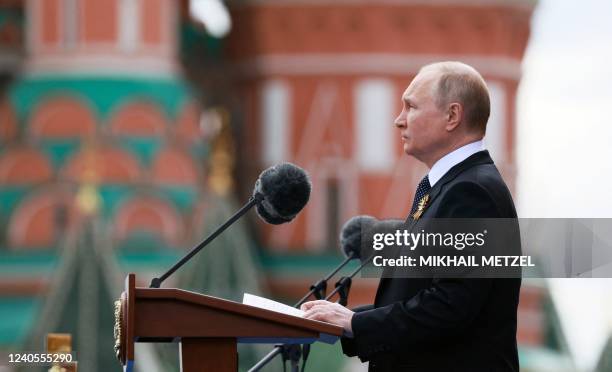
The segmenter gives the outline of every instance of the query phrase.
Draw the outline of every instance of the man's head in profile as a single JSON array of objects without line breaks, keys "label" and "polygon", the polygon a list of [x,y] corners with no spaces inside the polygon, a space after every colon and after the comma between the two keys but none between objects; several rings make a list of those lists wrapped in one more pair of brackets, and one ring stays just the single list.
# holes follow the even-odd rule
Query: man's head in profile
[{"label": "man's head in profile", "polygon": [[486,125],[490,112],[489,93],[483,78],[473,67],[460,62],[439,62],[424,66],[419,72],[402,95],[403,109],[394,122],[402,137],[406,154],[413,156],[430,167],[440,158],[451,151],[466,144],[482,139],[485,133]]}]

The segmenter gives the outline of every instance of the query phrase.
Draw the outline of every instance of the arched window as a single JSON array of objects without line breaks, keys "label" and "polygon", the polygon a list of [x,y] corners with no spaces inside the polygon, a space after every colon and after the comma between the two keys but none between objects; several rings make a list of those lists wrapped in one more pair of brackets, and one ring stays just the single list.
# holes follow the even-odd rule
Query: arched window
[{"label": "arched window", "polygon": [[36,108],[30,119],[29,128],[30,135],[36,139],[69,139],[89,137],[94,135],[96,131],[96,120],[91,110],[83,103],[76,99],[68,97],[59,97],[45,101]]},{"label": "arched window", "polygon": [[182,219],[176,209],[167,200],[152,196],[138,196],[123,203],[116,214],[113,224],[114,228],[114,237],[118,244],[127,240],[132,239],[137,240],[144,237],[146,242],[155,237],[172,246],[178,246],[184,239]]},{"label": "arched window", "polygon": [[140,180],[141,174],[140,165],[134,156],[129,152],[122,149],[106,145],[98,147],[94,146],[89,148],[85,147],[78,153],[68,160],[61,172],[61,176],[68,180],[77,182],[92,181],[107,184],[111,183],[118,184],[133,183]]},{"label": "arched window", "polygon": [[198,174],[196,166],[190,155],[179,148],[165,148],[157,154],[152,166],[152,174],[153,182],[160,185],[179,185],[196,187],[198,180]]},{"label": "arched window", "polygon": [[63,235],[73,215],[74,210],[72,201],[73,199],[72,194],[67,190],[43,188],[40,192],[35,192],[21,202],[15,210],[10,219],[8,229],[8,242],[10,247],[17,248],[37,249],[54,247]]},{"label": "arched window", "polygon": [[165,135],[167,125],[167,121],[164,114],[153,104],[148,102],[132,102],[121,107],[113,116],[110,123],[110,130],[113,135],[125,137],[155,137]]},{"label": "arched window", "polygon": [[32,185],[48,181],[52,178],[53,172],[51,165],[49,161],[44,154],[33,148],[15,146],[9,149],[0,155],[0,185]]}]

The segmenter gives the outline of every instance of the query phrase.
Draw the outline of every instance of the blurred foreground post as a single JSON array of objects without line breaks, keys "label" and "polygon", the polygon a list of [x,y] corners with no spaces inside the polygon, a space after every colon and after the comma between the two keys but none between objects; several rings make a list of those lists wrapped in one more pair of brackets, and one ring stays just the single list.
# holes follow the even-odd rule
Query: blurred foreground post
[{"label": "blurred foreground post", "polygon": [[[72,350],[72,338],[71,334],[59,333],[48,333],[47,336],[47,353],[70,353]],[[49,370],[49,372],[77,372],[77,365],[76,361],[71,363],[55,363]]]}]

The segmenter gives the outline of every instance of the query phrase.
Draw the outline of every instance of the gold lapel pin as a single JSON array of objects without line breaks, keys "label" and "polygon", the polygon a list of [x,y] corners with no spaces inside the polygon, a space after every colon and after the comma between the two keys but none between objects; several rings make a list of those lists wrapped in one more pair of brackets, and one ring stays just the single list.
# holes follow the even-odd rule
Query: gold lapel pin
[{"label": "gold lapel pin", "polygon": [[418,203],[417,209],[412,216],[414,220],[418,220],[421,216],[426,208],[429,201],[429,194],[426,194],[426,195],[422,197]]}]

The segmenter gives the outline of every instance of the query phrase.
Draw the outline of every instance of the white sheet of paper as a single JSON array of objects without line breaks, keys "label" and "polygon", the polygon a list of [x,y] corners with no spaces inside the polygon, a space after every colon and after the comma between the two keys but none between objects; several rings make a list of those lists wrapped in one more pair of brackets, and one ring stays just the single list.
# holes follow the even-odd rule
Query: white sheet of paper
[{"label": "white sheet of paper", "polygon": [[276,301],[275,301],[262,297],[246,293],[244,293],[243,298],[243,304],[281,313],[290,315],[298,317],[303,317],[304,313],[303,311]]}]

